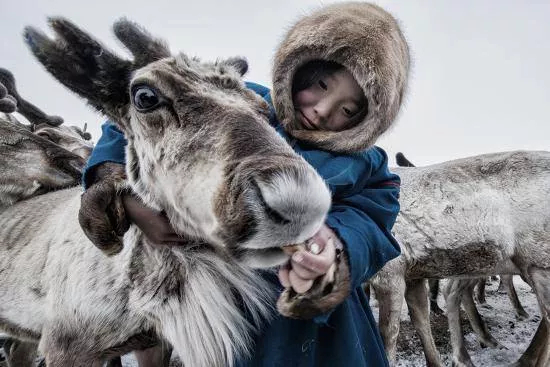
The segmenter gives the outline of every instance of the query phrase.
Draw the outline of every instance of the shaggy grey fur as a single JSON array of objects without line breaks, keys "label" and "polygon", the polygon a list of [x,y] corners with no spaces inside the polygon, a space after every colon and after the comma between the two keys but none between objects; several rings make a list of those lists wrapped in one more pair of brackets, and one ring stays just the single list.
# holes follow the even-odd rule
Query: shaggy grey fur
[{"label": "shaggy grey fur", "polygon": [[[548,331],[550,326],[550,212],[547,199],[550,195],[550,152],[517,151],[482,155],[424,167],[403,167],[394,169],[401,177],[401,210],[392,232],[403,248],[401,256],[389,262],[371,281],[379,300],[381,331],[390,359],[394,357],[402,303],[405,296],[415,328],[424,330],[420,335],[430,335],[423,342],[425,348],[431,348],[429,365],[441,366],[430,331],[428,298],[424,278],[477,278],[500,274],[520,274],[532,287],[539,302],[542,318],[531,344],[518,363],[523,366],[547,366],[550,362],[550,344]],[[469,359],[454,358],[457,365],[469,365]]]},{"label": "shaggy grey fur", "polygon": [[[458,364],[463,363],[467,364],[472,362],[466,351],[464,337],[458,312],[461,304],[466,311],[471,324],[481,343],[486,346],[495,347],[500,345],[490,333],[474,302],[474,288],[484,286],[487,278],[483,277],[478,279],[463,279],[459,278],[449,279],[444,294],[447,307],[447,316],[449,323],[453,353],[453,360]],[[425,346],[424,351],[428,365],[434,365],[435,361],[439,361],[439,356],[434,346],[434,342],[429,327],[419,327],[417,331]],[[514,287],[511,275],[500,275],[502,282],[507,285],[509,297],[516,311],[518,318],[527,318],[527,314],[521,305]],[[444,313],[438,306],[437,301],[440,279],[430,279],[429,283],[430,297],[430,312]],[[396,154],[396,163],[402,167],[416,167],[401,153]],[[424,296],[424,292],[415,293],[408,292],[407,303],[413,298],[415,304],[420,303],[416,298]],[[416,320],[415,325],[429,325],[429,320]],[[425,310],[419,315],[428,315]],[[478,300],[481,304],[481,298],[478,294]],[[413,304],[409,308],[414,309]]]},{"label": "shaggy grey fur", "polygon": [[[208,63],[180,54],[171,58],[163,45],[133,23],[123,20],[115,24],[115,32],[121,41],[139,55],[134,62],[119,58],[69,21],[57,18],[49,21],[58,39],[53,40],[31,27],[26,30],[25,37],[34,54],[57,79],[119,124],[127,138],[127,171],[130,187],[149,206],[166,212],[172,226],[188,240],[186,246],[166,248],[151,245],[135,226],[124,235],[124,245],[115,256],[107,257],[86,238],[77,221],[81,189],[62,190],[19,203],[0,213],[0,294],[3,298],[0,314],[2,327],[22,339],[40,340],[39,348],[52,366],[99,366],[106,358],[167,340],[187,366],[229,366],[253,346],[252,332],[273,312],[274,296],[271,288],[253,268],[277,266],[288,259],[281,246],[303,242],[321,227],[330,206],[330,194],[324,182],[310,166],[289,147],[268,123],[265,102],[241,81],[244,60],[236,59]],[[156,96],[140,101],[139,92]]]},{"label": "shaggy grey fur", "polygon": [[31,133],[25,126],[0,118],[0,165],[1,169],[0,180],[0,210],[4,207],[39,194],[58,189],[74,186],[80,183],[81,171],[85,163],[83,158],[46,139]]}]

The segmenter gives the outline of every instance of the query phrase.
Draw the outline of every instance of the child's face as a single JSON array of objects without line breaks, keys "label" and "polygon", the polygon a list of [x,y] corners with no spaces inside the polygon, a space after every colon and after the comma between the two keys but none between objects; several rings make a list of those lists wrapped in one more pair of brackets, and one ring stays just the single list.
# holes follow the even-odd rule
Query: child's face
[{"label": "child's face", "polygon": [[320,130],[339,131],[344,130],[349,127],[353,118],[362,113],[365,108],[364,95],[362,90],[350,72],[345,69],[341,69],[328,76],[321,77],[317,80],[309,87],[295,93],[293,100],[296,120],[301,124],[303,128],[310,130]]}]

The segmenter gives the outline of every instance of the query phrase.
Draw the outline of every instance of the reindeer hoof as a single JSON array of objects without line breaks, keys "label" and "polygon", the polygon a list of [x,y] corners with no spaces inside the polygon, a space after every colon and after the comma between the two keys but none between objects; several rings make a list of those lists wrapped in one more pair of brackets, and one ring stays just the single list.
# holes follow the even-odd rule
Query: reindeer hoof
[{"label": "reindeer hoof", "polygon": [[277,308],[280,314],[286,317],[297,319],[310,319],[329,311],[341,303],[350,293],[350,274],[347,256],[343,250],[337,258],[335,263],[324,276],[315,280],[312,287],[306,292],[301,294],[297,293],[291,288],[284,289],[277,302]]}]

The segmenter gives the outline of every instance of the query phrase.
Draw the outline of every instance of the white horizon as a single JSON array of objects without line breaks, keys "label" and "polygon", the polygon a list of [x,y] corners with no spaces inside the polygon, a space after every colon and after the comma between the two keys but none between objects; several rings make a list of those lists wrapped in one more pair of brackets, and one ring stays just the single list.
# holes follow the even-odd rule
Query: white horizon
[{"label": "white horizon", "polygon": [[[409,42],[413,58],[413,66],[406,100],[396,124],[377,144],[386,150],[393,166],[395,153],[401,151],[413,162],[420,166],[485,153],[513,150],[549,150],[550,62],[550,4],[539,4],[516,1],[489,2],[413,1],[396,3],[387,0],[376,2],[397,17]],[[140,23],[154,35],[165,39],[175,53],[179,50],[206,60],[237,55],[245,56],[249,61],[249,72],[245,79],[270,86],[271,61],[275,50],[285,31],[297,18],[320,5],[335,1],[251,1],[225,2],[208,0],[175,3],[163,0],[155,2],[119,2],[99,0],[91,4],[65,0],[46,2],[0,0],[2,12],[0,26],[2,41],[0,65],[14,73],[20,94],[49,114],[63,116],[66,124],[82,126],[86,122],[95,142],[100,138],[100,126],[105,119],[51,77],[31,55],[23,41],[22,34],[24,26],[31,25],[49,33],[46,22],[48,16],[64,15],[121,55],[129,56],[117,43],[110,29],[114,21],[123,16]]]}]

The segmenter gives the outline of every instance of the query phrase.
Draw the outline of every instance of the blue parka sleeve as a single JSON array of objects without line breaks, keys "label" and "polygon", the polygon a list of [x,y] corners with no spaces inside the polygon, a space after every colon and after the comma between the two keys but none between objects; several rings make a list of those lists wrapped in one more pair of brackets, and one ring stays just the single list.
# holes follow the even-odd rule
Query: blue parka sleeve
[{"label": "blue parka sleeve", "polygon": [[91,178],[90,173],[93,167],[105,162],[113,162],[123,164],[125,164],[125,149],[127,142],[123,134],[113,123],[106,121],[102,126],[102,134],[98,142],[94,148],[85,168],[83,173],[82,180],[85,189],[89,187]]},{"label": "blue parka sleeve", "polygon": [[352,195],[338,195],[337,188],[334,196],[332,208],[325,223],[334,230],[345,245],[349,257],[352,286],[352,290],[358,287],[384,266],[387,262],[400,254],[399,245],[392,235],[391,230],[399,212],[399,193],[400,181],[399,177],[389,171],[387,163],[387,155],[382,149],[375,147],[366,152],[370,168],[363,171],[354,186],[363,187]]}]

